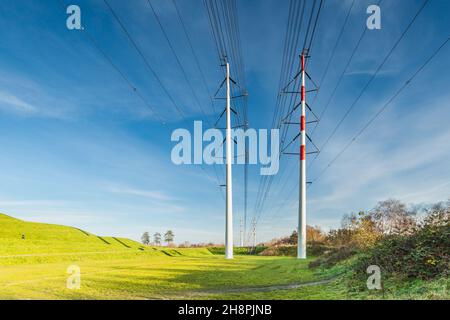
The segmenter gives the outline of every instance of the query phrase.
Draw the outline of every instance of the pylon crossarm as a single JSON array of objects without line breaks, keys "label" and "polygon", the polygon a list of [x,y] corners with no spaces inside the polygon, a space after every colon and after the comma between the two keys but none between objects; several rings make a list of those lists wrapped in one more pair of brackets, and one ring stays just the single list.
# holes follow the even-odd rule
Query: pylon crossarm
[{"label": "pylon crossarm", "polygon": [[280,93],[285,94],[299,94],[299,92],[297,91],[283,91]]},{"label": "pylon crossarm", "polygon": [[217,99],[216,96],[217,98],[217,95],[220,91],[226,82],[226,79],[224,79],[214,95],[214,99]]},{"label": "pylon crossarm", "polygon": [[[245,157],[245,155],[237,155],[235,156],[231,157],[235,159]],[[219,159],[226,159],[226,157],[214,157],[212,158]]]},{"label": "pylon crossarm", "polygon": [[307,138],[316,149],[317,153],[319,150],[319,148],[317,147],[307,133],[306,136]]},{"label": "pylon crossarm", "polygon": [[[288,155],[295,155],[297,156],[302,155],[298,152],[283,152],[283,154]],[[307,155],[320,153],[318,152],[320,151],[310,151],[312,152],[308,152],[304,153]]]},{"label": "pylon crossarm", "polygon": [[283,92],[284,91],[301,75],[301,72],[298,72],[288,83],[281,91]]},{"label": "pylon crossarm", "polygon": [[310,75],[305,71],[305,73],[308,78],[313,84],[316,88],[318,91],[319,87],[314,81]]},{"label": "pylon crossarm", "polygon": [[217,127],[217,125],[225,113],[226,111],[226,109],[223,110],[223,111],[216,122],[214,126],[215,127]]},{"label": "pylon crossarm", "polygon": [[242,94],[240,95],[231,97],[231,99],[237,99],[241,98],[246,97],[249,95],[247,94]]},{"label": "pylon crossarm", "polygon": [[[246,127],[246,125],[239,125],[235,126],[230,127],[233,129],[234,129]],[[215,128],[215,129],[222,130],[226,130],[226,128],[216,127]]]},{"label": "pylon crossarm", "polygon": [[295,105],[295,106],[288,114],[281,122],[283,122],[287,120],[298,108],[299,107],[301,106],[301,102]]},{"label": "pylon crossarm", "polygon": [[308,109],[318,122],[320,121],[319,117],[314,113],[308,103],[305,102],[305,104]]},{"label": "pylon crossarm", "polygon": [[[299,125],[302,123],[296,122],[283,122],[283,124],[290,125]],[[307,121],[306,124],[309,124],[316,123],[319,121],[317,120],[313,120],[311,121]]]},{"label": "pylon crossarm", "polygon": [[[221,148],[226,141],[226,138],[224,138],[221,145],[220,146]],[[236,140],[237,139],[230,139],[237,145],[238,144]],[[219,158],[221,157],[216,157]]]},{"label": "pylon crossarm", "polygon": [[301,134],[299,132],[289,143],[286,147],[285,146],[281,152],[281,153],[285,153],[283,152],[294,142],[299,138]]},{"label": "pylon crossarm", "polygon": [[[230,97],[231,100],[239,99],[245,97],[249,96],[247,95],[249,94],[243,94],[241,95]],[[213,99],[218,100],[227,100],[227,98],[225,97],[216,97]]]}]

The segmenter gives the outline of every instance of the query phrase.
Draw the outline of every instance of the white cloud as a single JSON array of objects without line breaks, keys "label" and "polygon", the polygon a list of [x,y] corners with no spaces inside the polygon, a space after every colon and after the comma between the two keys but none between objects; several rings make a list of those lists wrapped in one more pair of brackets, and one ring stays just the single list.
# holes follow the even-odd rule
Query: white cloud
[{"label": "white cloud", "polygon": [[[139,198],[144,201],[139,206],[141,209],[146,207],[146,201],[150,202],[149,213],[159,214],[168,213],[179,213],[185,211],[185,206],[180,205],[173,203],[179,200],[169,195],[162,191],[158,190],[152,190],[140,189],[132,187],[115,184],[110,184],[106,186],[106,191],[117,194],[123,196],[133,196]],[[124,210],[132,211],[136,209],[131,207]]]},{"label": "white cloud", "polygon": [[109,188],[110,192],[122,194],[127,195],[132,195],[147,198],[151,200],[158,201],[174,201],[175,199],[161,191],[155,190],[147,190],[121,186],[114,186]]},{"label": "white cloud", "polygon": [[44,206],[48,207],[63,206],[70,204],[70,203],[66,201],[52,200],[0,200],[0,206],[3,207],[32,207],[37,206],[41,207]]},{"label": "white cloud", "polygon": [[[403,201],[420,202],[445,200],[446,191],[450,196],[450,190],[448,181],[450,172],[441,172],[441,165],[450,159],[450,127],[437,125],[436,119],[445,119],[448,115],[448,111],[441,106],[448,104],[449,98],[440,100],[427,104],[427,115],[419,107],[409,114],[395,114],[395,106],[392,106],[391,117],[377,122],[375,126],[379,133],[375,139],[373,135],[366,134],[359,140],[329,169],[315,188],[326,185],[328,190],[315,192],[309,204],[315,211],[355,210],[360,206],[374,205],[376,201],[391,197],[396,197]],[[330,158],[340,150],[337,148],[327,153]],[[334,145],[343,146],[346,142],[343,138],[342,141],[334,141]],[[324,158],[322,163],[317,163],[319,167],[328,161]],[[437,199],[436,196],[444,196],[444,199]]]},{"label": "white cloud", "polygon": [[26,113],[29,114],[37,112],[37,109],[32,105],[19,98],[16,96],[4,91],[0,91],[0,108],[4,110],[22,113]]}]

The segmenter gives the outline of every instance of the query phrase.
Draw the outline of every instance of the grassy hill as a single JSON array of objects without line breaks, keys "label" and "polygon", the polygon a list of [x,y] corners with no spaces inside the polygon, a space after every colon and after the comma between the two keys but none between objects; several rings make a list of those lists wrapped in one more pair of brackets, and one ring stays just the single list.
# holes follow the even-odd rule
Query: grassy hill
[{"label": "grassy hill", "polygon": [[[0,215],[0,291],[0,299],[136,299],[199,298],[219,292],[226,288],[238,288],[268,286],[275,284],[286,284],[313,281],[321,278],[308,268],[308,261],[275,257],[262,257],[237,255],[233,261],[224,260],[223,255],[214,254],[214,250],[203,248],[170,248],[145,246],[128,239],[109,237],[101,237],[80,229],[58,225],[27,222],[4,215]],[[81,268],[81,290],[71,290],[66,287],[67,267],[75,264]],[[205,292],[198,296],[198,290]]]},{"label": "grassy hill", "polygon": [[[355,257],[342,261],[331,267],[307,267],[315,259],[311,257],[306,260],[298,260],[292,257],[268,256],[250,256],[237,253],[234,260],[224,260],[222,248],[169,248],[144,246],[137,242],[128,239],[99,236],[76,228],[58,225],[27,222],[0,214],[0,289],[0,299],[178,299],[182,298],[201,299],[379,299],[448,299],[448,278],[439,278],[432,280],[409,280],[392,277],[383,282],[384,292],[376,292],[365,289],[367,277],[353,278]],[[81,271],[81,288],[77,290],[67,289],[66,284],[69,275],[66,269],[73,264],[79,266]],[[280,285],[305,284],[293,289],[277,289]],[[335,279],[331,282],[323,283],[324,279]],[[275,285],[276,289],[264,289]]]},{"label": "grassy hill", "polygon": [[91,259],[96,257],[100,259],[106,255],[155,255],[159,256],[200,255],[207,255],[212,253],[205,249],[173,249],[145,246],[133,240],[122,238],[99,236],[83,230],[72,227],[51,224],[28,222],[13,218],[4,214],[0,214],[0,264],[5,264],[33,262],[49,262],[53,260],[64,260],[64,256],[69,260],[73,261],[75,256],[77,261],[87,256]]}]

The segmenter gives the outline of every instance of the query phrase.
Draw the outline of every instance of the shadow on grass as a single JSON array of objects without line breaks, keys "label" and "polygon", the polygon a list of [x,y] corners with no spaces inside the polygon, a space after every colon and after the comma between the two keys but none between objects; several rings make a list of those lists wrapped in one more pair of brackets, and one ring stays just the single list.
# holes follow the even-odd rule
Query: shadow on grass
[{"label": "shadow on grass", "polygon": [[128,248],[132,248],[126,244],[119,239],[115,237],[112,237],[112,238],[122,245]]},{"label": "shadow on grass", "polygon": [[111,243],[106,240],[103,238],[99,236],[96,237],[98,238],[106,244],[110,245]]},{"label": "shadow on grass", "polygon": [[227,293],[288,289],[298,289],[302,284],[325,280],[306,267],[307,263],[294,259],[272,260],[268,259],[258,260],[243,260],[231,262],[219,259],[207,260],[203,263],[197,259],[193,260],[184,258],[179,260],[174,257],[167,260],[167,267],[154,266],[149,260],[149,265],[112,267],[117,272],[91,276],[86,279],[92,288],[110,291],[112,296],[134,296],[138,298],[177,298],[181,295],[188,296],[200,292],[209,293]]}]

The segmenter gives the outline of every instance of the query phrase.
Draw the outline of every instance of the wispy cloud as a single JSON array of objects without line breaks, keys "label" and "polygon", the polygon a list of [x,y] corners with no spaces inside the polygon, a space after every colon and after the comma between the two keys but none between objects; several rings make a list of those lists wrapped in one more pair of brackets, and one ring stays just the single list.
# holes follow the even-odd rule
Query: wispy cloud
[{"label": "wispy cloud", "polygon": [[7,111],[11,111],[15,112],[24,113],[28,114],[37,112],[37,109],[32,105],[26,102],[18,97],[14,95],[4,91],[0,91],[0,108]]},{"label": "wispy cloud", "polygon": [[136,188],[120,186],[112,186],[107,189],[111,192],[125,195],[129,195],[141,197],[156,201],[173,201],[176,199],[161,191],[155,190],[136,189]]},{"label": "wispy cloud", "polygon": [[[446,177],[439,173],[441,163],[450,157],[450,150],[448,143],[450,139],[450,128],[443,126],[436,126],[436,119],[445,119],[448,115],[448,111],[441,105],[446,105],[450,99],[441,99],[427,105],[428,114],[424,114],[420,107],[408,115],[401,114],[377,123],[380,134],[376,140],[370,134],[364,137],[348,150],[342,158],[335,162],[333,168],[329,170],[320,183],[324,183],[329,187],[329,191],[316,193],[311,199],[310,204],[314,211],[343,209],[348,207],[345,203],[352,203],[354,207],[359,199],[378,201],[390,197],[396,197],[404,201],[420,202],[444,200],[435,198],[443,195],[448,192],[450,196],[449,184],[445,182]],[[337,153],[339,149],[327,151],[329,157]],[[345,141],[335,141],[337,146],[343,146]],[[400,129],[408,127],[408,131]]]},{"label": "wispy cloud", "polygon": [[53,200],[0,200],[0,207],[52,207],[56,207],[69,205],[74,203],[65,201]]},{"label": "wispy cloud", "polygon": [[7,72],[3,70],[0,73],[0,84],[3,89],[0,92],[0,109],[7,112],[20,116],[62,119],[73,119],[76,108],[68,101],[67,97],[64,97],[59,93],[32,80],[31,77],[21,75],[17,72]]},{"label": "wispy cloud", "polygon": [[[376,69],[354,69],[356,70],[351,70],[346,72],[345,75],[348,76],[371,75],[369,76],[375,75]],[[377,72],[378,77],[383,76],[390,76],[395,75],[399,72],[398,71],[397,69],[390,69],[386,70],[381,70]]]},{"label": "wispy cloud", "polygon": [[[162,191],[158,190],[153,190],[141,189],[133,187],[116,184],[110,184],[105,187],[107,192],[116,194],[123,197],[131,197],[135,198],[134,204],[141,208],[149,206],[149,213],[160,214],[171,213],[180,213],[185,211],[185,206],[176,203],[174,203],[178,201],[177,198],[173,197]],[[129,210],[133,210],[131,205]]]}]

